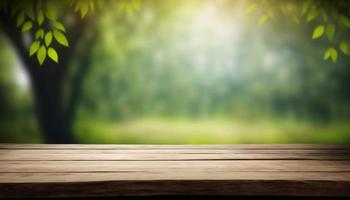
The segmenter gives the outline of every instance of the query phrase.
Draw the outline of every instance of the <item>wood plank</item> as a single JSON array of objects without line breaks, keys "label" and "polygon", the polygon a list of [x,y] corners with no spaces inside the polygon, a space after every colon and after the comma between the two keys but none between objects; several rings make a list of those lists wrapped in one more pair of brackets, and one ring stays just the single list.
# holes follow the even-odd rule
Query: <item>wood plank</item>
[{"label": "wood plank", "polygon": [[178,154],[174,153],[162,154],[135,154],[137,153],[132,154],[118,153],[119,154],[111,153],[108,154],[104,153],[92,153],[88,154],[74,153],[67,154],[61,153],[42,153],[42,152],[35,154],[36,153],[11,152],[4,154],[0,153],[0,161],[70,161],[138,161],[172,161],[170,160],[177,161],[202,160],[274,160],[350,160],[350,154],[338,154],[334,153],[330,154],[326,153],[276,153],[272,154],[260,153],[230,154],[226,153],[220,154],[208,154]]},{"label": "wood plank", "polygon": [[93,144],[40,144],[12,144],[0,143],[0,149],[121,149],[125,150],[126,149],[212,149],[273,149],[350,149],[350,144],[238,144],[216,145],[167,145],[163,144],[151,145],[139,145],[117,144],[112,145],[108,144],[101,144],[97,145]]},{"label": "wood plank", "polygon": [[227,169],[181,169],[176,173],[171,173],[166,169],[140,169],[139,171],[127,170],[115,172],[61,172],[55,173],[35,172],[37,173],[28,172],[0,173],[0,184],[5,183],[37,183],[60,182],[80,182],[103,181],[126,180],[137,180],[141,181],[150,180],[230,180],[282,180],[305,181],[350,181],[350,172],[300,172],[275,172],[277,171],[268,172],[242,171],[238,172]]},{"label": "wood plank", "polygon": [[195,169],[199,170],[212,169],[226,169],[232,172],[247,171],[267,172],[270,171],[307,171],[312,172],[312,171],[335,172],[350,172],[350,161],[307,160],[225,160],[221,161],[215,160],[210,161],[130,161],[34,161],[0,161],[0,172],[6,173],[11,172],[95,172],[132,171],[134,170],[139,171],[143,169],[167,169],[171,173],[177,172],[178,170],[185,169]]},{"label": "wood plank", "polygon": [[306,144],[276,145],[256,144],[246,145],[47,145],[31,144],[27,145],[13,144],[0,144],[0,198],[17,197],[92,197],[128,195],[231,195],[306,196],[342,196],[350,197],[350,145],[310,145]]}]

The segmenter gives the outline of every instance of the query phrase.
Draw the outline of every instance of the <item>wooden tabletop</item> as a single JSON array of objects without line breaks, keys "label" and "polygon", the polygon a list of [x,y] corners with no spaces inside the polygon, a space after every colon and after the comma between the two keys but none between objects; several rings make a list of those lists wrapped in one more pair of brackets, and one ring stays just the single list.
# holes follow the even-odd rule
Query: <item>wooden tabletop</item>
[{"label": "wooden tabletop", "polygon": [[251,144],[241,145],[52,145],[30,144],[0,144],[0,198],[19,197],[79,197],[139,195],[232,195],[243,196],[247,195],[268,196],[350,196],[350,145],[281,145],[255,145]]}]

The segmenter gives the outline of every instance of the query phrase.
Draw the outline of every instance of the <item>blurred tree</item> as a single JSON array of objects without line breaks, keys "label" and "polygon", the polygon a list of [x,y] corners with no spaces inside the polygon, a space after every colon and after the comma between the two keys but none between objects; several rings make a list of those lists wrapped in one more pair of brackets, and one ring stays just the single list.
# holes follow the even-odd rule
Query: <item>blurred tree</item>
[{"label": "blurred tree", "polygon": [[[99,14],[95,12],[93,17],[85,15],[90,11],[94,11],[96,6],[103,7],[104,0],[95,1],[89,0],[61,1],[49,0],[2,0],[0,3],[0,24],[1,28],[9,38],[23,62],[25,69],[29,75],[35,100],[40,126],[46,143],[72,143],[76,142],[72,133],[72,126],[74,122],[77,104],[80,93],[81,84],[90,66],[89,54],[91,50],[98,31],[94,27],[94,22]],[[75,71],[73,79],[67,83],[66,78],[73,57],[81,56],[79,67]],[[117,8],[131,13],[136,5],[137,1],[133,0],[131,1],[118,1]],[[66,83],[69,85],[70,94],[65,94],[63,89]],[[75,30],[66,35],[66,29]],[[88,42],[81,43],[82,39]],[[36,55],[36,59],[31,56]],[[70,48],[63,49],[65,46]],[[80,17],[85,19],[81,21]],[[38,61],[41,66],[38,66]]]}]

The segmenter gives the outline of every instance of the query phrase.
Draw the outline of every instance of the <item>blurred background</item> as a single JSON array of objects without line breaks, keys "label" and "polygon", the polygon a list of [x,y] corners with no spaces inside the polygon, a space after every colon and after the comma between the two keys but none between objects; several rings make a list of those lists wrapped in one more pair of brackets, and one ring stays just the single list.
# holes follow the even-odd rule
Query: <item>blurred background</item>
[{"label": "blurred background", "polygon": [[[246,1],[180,0],[147,0],[142,3],[140,11],[129,14],[116,12],[114,8],[105,8],[95,17],[93,13],[87,18],[95,23],[89,27],[95,34],[91,49],[87,55],[89,68],[82,83],[82,88],[76,105],[77,113],[73,126],[73,133],[79,143],[147,143],[158,144],[241,143],[350,143],[350,57],[339,54],[337,63],[323,60],[323,52],[329,45],[327,39],[312,40],[313,22],[296,24],[287,17],[260,25],[256,16],[246,14]],[[0,31],[0,143],[42,143],[43,139],[38,123],[31,82],[20,58],[4,33]],[[73,56],[65,81],[70,82],[78,63],[87,56]],[[74,28],[67,28],[67,34],[75,32]],[[79,43],[92,42],[90,38]]]}]

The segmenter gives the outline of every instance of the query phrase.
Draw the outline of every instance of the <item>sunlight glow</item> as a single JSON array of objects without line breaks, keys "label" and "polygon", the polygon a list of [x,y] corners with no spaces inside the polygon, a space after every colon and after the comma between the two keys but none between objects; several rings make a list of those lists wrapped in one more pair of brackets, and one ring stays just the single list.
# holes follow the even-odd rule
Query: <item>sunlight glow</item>
[{"label": "sunlight glow", "polygon": [[210,1],[205,4],[204,3],[202,8],[197,9],[197,12],[194,12],[190,27],[190,35],[188,43],[188,48],[191,49],[192,59],[192,63],[198,72],[204,75],[213,75],[220,74],[224,71],[230,70],[231,71],[236,68],[235,56],[237,49],[237,42],[239,38],[239,25],[236,18],[223,12],[220,6],[220,1]]},{"label": "sunlight glow", "polygon": [[14,68],[15,68],[14,72],[15,80],[19,87],[23,89],[28,89],[30,84],[28,76],[24,69],[23,62],[22,64],[21,60],[15,58],[14,61]]}]

